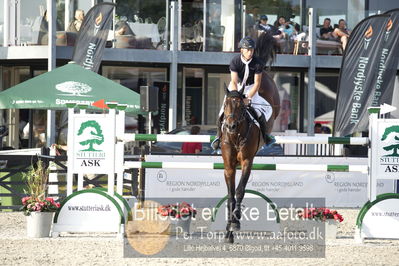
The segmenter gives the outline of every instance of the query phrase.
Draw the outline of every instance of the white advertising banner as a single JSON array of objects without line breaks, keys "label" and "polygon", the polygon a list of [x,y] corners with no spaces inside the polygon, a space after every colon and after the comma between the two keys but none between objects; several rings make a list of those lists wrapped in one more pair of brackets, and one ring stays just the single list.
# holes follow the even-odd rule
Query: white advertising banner
[{"label": "white advertising banner", "polygon": [[377,121],[377,136],[380,143],[376,150],[377,158],[378,162],[374,164],[376,167],[376,174],[378,179],[399,179],[399,120],[395,119],[383,120],[382,119]]},{"label": "white advertising banner", "polygon": [[[367,200],[367,174],[358,172],[285,171],[265,171],[253,170],[246,188],[260,192],[270,198],[325,198],[327,207],[362,207]],[[227,188],[225,183],[223,170],[189,169],[146,169],[146,198],[197,198],[212,198],[223,197],[227,195]],[[280,163],[293,164],[367,165],[367,158],[348,158],[344,157],[334,158],[321,157],[317,158],[305,157],[256,157],[253,163],[276,164]],[[222,158],[218,156],[180,156],[148,155],[146,162],[222,162]],[[393,180],[378,180],[378,194],[393,192]],[[238,184],[242,172],[238,170],[236,176],[236,184]]]},{"label": "white advertising banner", "polygon": [[101,116],[93,114],[86,114],[84,115],[77,115],[74,119],[74,160],[73,164],[75,173],[99,174],[104,173],[108,173],[113,165],[114,159],[114,153],[110,151],[114,149],[114,139],[114,122],[110,115]]},{"label": "white advertising banner", "polygon": [[86,191],[86,193],[82,193],[76,192],[74,196],[64,203],[58,214],[55,221],[53,231],[58,232],[120,232],[120,225],[123,218],[123,213],[119,212],[118,207],[118,203],[110,197],[108,198],[104,196],[105,192],[90,192]]},{"label": "white advertising banner", "polygon": [[399,239],[399,214],[398,207],[399,199],[392,198],[381,201],[372,206],[367,212],[363,219],[362,228],[362,232],[364,235],[364,237],[393,238]]}]

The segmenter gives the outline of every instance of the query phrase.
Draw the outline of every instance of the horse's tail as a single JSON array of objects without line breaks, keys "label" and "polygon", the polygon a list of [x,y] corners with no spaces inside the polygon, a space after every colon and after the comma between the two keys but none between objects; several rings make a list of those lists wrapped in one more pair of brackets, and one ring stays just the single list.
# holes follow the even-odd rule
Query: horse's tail
[{"label": "horse's tail", "polygon": [[258,38],[256,44],[255,55],[259,57],[263,61],[265,65],[269,65],[269,68],[275,60],[275,56],[277,47],[277,43],[274,37],[268,32],[263,32]]}]

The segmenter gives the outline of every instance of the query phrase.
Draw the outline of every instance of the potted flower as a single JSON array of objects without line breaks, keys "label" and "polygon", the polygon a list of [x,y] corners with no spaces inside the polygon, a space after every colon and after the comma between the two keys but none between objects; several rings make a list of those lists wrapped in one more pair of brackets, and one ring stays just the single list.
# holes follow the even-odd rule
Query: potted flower
[{"label": "potted flower", "polygon": [[169,230],[169,233],[174,234],[183,233],[189,233],[191,219],[194,218],[197,212],[196,209],[186,202],[181,202],[183,203],[174,204],[162,205],[158,207],[158,214],[164,217],[168,217],[172,225]]},{"label": "potted flower", "polygon": [[325,232],[326,238],[332,239],[336,239],[337,227],[338,222],[342,222],[344,220],[341,214],[340,214],[335,210],[331,210],[327,208],[305,208],[305,209],[298,211],[298,218],[305,220],[312,220],[318,222],[325,222],[326,226],[326,230]]},{"label": "potted flower", "polygon": [[55,202],[53,198],[47,196],[47,191],[49,172],[48,168],[46,168],[41,160],[38,160],[36,167],[31,166],[28,172],[22,174],[26,184],[25,192],[28,196],[22,198],[22,207],[21,209],[27,218],[27,233],[28,237],[49,237],[54,213],[60,207],[59,203]]}]

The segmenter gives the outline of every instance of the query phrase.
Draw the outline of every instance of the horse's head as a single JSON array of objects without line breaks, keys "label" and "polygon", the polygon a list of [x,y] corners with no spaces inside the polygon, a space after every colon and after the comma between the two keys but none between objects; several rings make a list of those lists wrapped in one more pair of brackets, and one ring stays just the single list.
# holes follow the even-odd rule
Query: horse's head
[{"label": "horse's head", "polygon": [[225,86],[226,98],[224,105],[224,116],[225,118],[224,123],[227,129],[228,133],[236,133],[239,127],[239,125],[245,117],[246,108],[243,100],[244,98],[243,94],[243,90],[237,91],[229,91]]}]

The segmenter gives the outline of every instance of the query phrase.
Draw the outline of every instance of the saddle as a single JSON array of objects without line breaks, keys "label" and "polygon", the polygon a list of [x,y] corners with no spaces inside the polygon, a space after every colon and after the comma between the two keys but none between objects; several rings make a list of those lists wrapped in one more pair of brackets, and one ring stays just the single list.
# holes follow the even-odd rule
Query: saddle
[{"label": "saddle", "polygon": [[247,112],[247,113],[257,127],[260,127],[257,114],[255,110],[252,106],[247,106],[246,110]]}]

